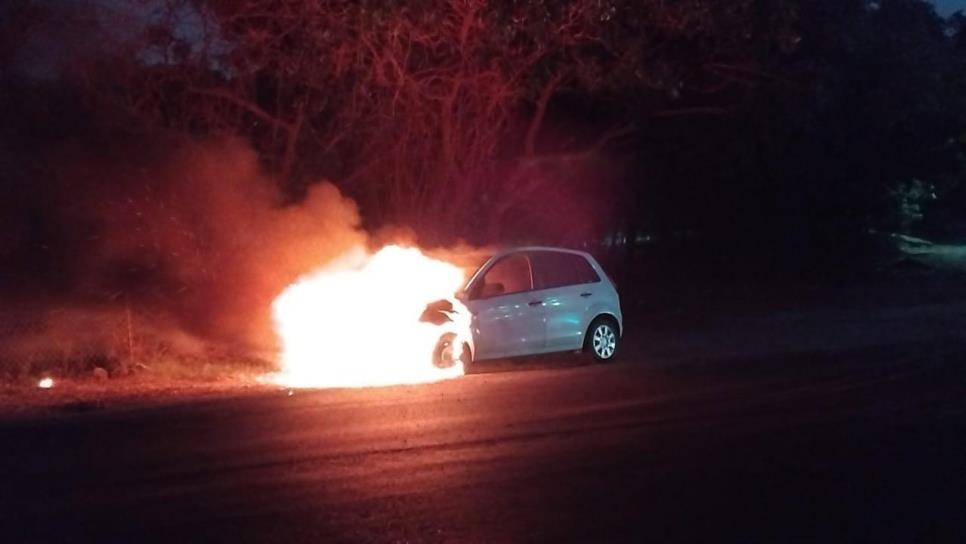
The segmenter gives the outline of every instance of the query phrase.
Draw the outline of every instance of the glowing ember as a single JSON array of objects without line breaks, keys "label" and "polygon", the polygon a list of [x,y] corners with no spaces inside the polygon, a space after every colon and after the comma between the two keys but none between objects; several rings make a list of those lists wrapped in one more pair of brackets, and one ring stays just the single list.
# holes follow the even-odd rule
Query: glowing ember
[{"label": "glowing ember", "polygon": [[43,389],[49,389],[54,386],[54,382],[52,378],[48,377],[45,377],[38,381],[37,387]]},{"label": "glowing ember", "polygon": [[437,368],[433,363],[433,353],[441,336],[449,331],[457,335],[456,346],[461,346],[469,331],[468,312],[462,312],[460,321],[437,325],[419,321],[427,304],[445,298],[460,306],[452,297],[464,280],[463,271],[456,266],[429,258],[416,249],[388,246],[373,255],[357,249],[291,285],[273,303],[273,314],[276,330],[282,344],[281,371],[270,378],[273,382],[293,387],[357,387],[430,382],[462,375],[464,370],[460,361],[448,368]]}]

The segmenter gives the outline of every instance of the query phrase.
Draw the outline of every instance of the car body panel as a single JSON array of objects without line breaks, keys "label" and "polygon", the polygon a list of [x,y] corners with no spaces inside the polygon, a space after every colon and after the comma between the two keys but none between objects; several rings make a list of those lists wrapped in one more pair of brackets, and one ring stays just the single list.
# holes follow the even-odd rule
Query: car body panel
[{"label": "car body panel", "polygon": [[472,314],[471,326],[475,349],[474,358],[488,358],[509,357],[526,354],[542,350],[544,346],[544,310],[541,305],[531,306],[532,291],[493,297],[488,299],[467,301],[466,305]]},{"label": "car body panel", "polygon": [[586,311],[585,302],[571,287],[558,287],[535,292],[535,296],[540,298],[545,308],[544,326],[545,332],[545,347],[551,351],[574,350],[581,348]]}]

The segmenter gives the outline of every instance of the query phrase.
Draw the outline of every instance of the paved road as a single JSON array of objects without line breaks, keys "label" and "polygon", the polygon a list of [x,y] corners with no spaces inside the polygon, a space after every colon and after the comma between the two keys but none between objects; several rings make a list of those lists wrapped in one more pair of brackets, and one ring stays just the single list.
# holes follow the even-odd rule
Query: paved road
[{"label": "paved road", "polygon": [[833,541],[914,542],[966,537],[966,377],[960,356],[933,352],[926,362],[917,347],[663,368],[629,362],[604,366],[561,366],[536,370],[480,374],[440,384],[368,390],[258,392],[159,407],[112,409],[50,417],[0,421],[0,541],[449,542],[676,541],[750,542]]}]

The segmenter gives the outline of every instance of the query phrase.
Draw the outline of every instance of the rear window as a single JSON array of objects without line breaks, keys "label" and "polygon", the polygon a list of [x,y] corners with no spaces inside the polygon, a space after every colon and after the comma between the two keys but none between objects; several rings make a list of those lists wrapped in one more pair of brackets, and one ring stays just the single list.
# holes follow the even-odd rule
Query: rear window
[{"label": "rear window", "polygon": [[548,251],[531,252],[531,262],[533,269],[535,289],[546,289],[571,285],[575,285],[600,282],[600,277],[584,257],[576,254]]}]

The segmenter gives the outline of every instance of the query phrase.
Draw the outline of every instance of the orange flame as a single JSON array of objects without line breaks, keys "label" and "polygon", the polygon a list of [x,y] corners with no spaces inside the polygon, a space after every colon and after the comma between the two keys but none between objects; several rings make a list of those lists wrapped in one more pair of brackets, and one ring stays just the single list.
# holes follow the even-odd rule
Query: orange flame
[{"label": "orange flame", "polygon": [[421,383],[451,378],[464,374],[463,364],[458,361],[450,368],[439,368],[433,364],[433,354],[442,335],[448,333],[456,334],[455,346],[462,346],[469,333],[468,312],[462,311],[453,322],[437,325],[419,321],[427,304],[444,298],[460,306],[452,297],[464,281],[464,272],[454,265],[426,257],[418,249],[387,246],[373,255],[360,248],[356,248],[330,264],[292,284],[273,303],[273,315],[276,331],[281,343],[281,371],[270,378],[273,382],[292,387],[358,387]]}]

